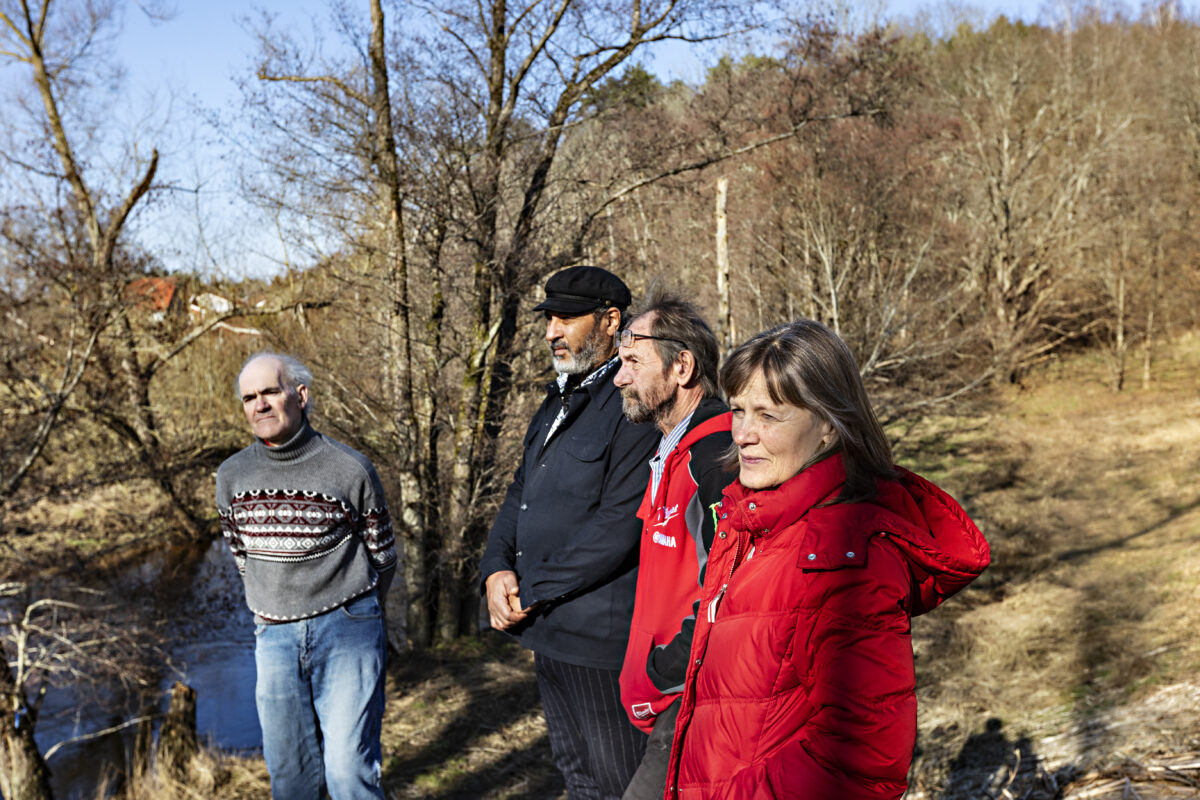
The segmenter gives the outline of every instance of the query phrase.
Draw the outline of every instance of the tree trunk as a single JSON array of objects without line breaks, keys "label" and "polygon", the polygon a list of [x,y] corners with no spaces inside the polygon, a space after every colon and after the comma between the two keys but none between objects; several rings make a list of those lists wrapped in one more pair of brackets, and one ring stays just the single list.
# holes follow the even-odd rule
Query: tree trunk
[{"label": "tree trunk", "polygon": [[5,698],[0,708],[0,792],[10,800],[54,800],[50,782],[50,771],[34,740],[37,712],[29,709],[23,687],[17,686],[2,642],[0,642],[0,697]]},{"label": "tree trunk", "polygon": [[191,541],[202,541],[206,535],[206,526],[184,498],[176,486],[172,474],[174,470],[160,445],[157,421],[151,404],[149,381],[142,371],[137,352],[137,339],[126,315],[118,320],[118,348],[116,354],[128,409],[126,423],[133,433],[132,442],[147,476],[155,483],[167,498],[175,521]]},{"label": "tree trunk", "polygon": [[177,780],[181,780],[186,778],[193,760],[199,753],[196,725],[196,690],[177,681],[172,688],[168,714],[161,728],[157,754],[157,762],[160,770],[166,775]]},{"label": "tree trunk", "polygon": [[733,350],[735,335],[732,322],[730,296],[730,274],[728,248],[726,204],[728,185],[728,179],[722,176],[717,182],[716,207],[715,211],[716,221],[715,245],[716,257],[716,283],[718,299],[717,329],[716,336],[725,354]]},{"label": "tree trunk", "polygon": [[153,718],[154,710],[149,702],[144,702],[142,708],[142,718],[137,727],[129,771],[135,779],[142,777],[148,770],[152,751],[153,733]]},{"label": "tree trunk", "polygon": [[[396,549],[402,558],[407,558],[410,540],[420,535],[409,509],[422,506],[421,483],[414,479],[413,463],[420,432],[415,406],[408,267],[403,201],[390,98],[390,87],[385,47],[385,23],[381,0],[371,0],[371,33],[368,51],[371,65],[371,99],[374,127],[373,167],[377,198],[388,221],[387,238],[388,266],[386,270],[390,295],[387,325],[389,388],[404,451],[402,458],[408,468],[404,469],[397,513],[393,517],[398,540]],[[402,563],[397,570],[393,591],[402,598],[401,611],[390,616],[389,641],[398,649],[408,645],[408,572]]]},{"label": "tree trunk", "polygon": [[50,771],[40,753],[34,740],[34,723],[26,717],[19,726],[3,725],[3,733],[0,737],[0,756],[3,760],[0,770],[0,784],[4,797],[14,800],[53,800],[54,796],[50,784]]},{"label": "tree trunk", "polygon": [[1149,389],[1151,382],[1151,371],[1155,337],[1155,320],[1157,308],[1161,298],[1162,254],[1162,245],[1160,240],[1156,247],[1151,298],[1147,308],[1146,327],[1144,345],[1141,383],[1143,389]]},{"label": "tree trunk", "polygon": [[425,387],[419,407],[418,421],[422,434],[419,451],[411,455],[417,461],[416,470],[422,491],[417,514],[421,522],[412,543],[413,561],[405,566],[410,576],[409,586],[408,627],[410,639],[415,645],[426,646],[434,643],[437,613],[436,606],[441,579],[438,560],[442,545],[444,517],[440,500],[443,496],[440,441],[443,431],[439,398],[434,388],[438,380],[437,361],[443,351],[443,331],[446,303],[442,282],[441,258],[448,230],[445,218],[438,218],[430,241],[431,285],[430,309],[424,332],[426,355],[422,375]]},{"label": "tree trunk", "polygon": [[1113,390],[1119,392],[1123,390],[1125,380],[1127,347],[1126,336],[1126,281],[1124,271],[1124,264],[1123,260],[1117,280],[1117,311],[1115,345],[1115,354]]}]

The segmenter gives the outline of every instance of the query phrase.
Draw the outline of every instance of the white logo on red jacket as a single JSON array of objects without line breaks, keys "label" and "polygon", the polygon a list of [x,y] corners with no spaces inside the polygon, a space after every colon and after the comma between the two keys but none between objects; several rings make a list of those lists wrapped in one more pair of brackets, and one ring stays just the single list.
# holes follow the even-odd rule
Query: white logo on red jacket
[{"label": "white logo on red jacket", "polygon": [[659,508],[659,521],[654,523],[654,527],[662,527],[666,525],[674,518],[678,516],[679,510],[678,504],[667,508]]},{"label": "white logo on red jacket", "polygon": [[654,715],[651,703],[648,702],[631,704],[631,710],[635,718],[640,719],[646,719]]},{"label": "white logo on red jacket", "polygon": [[670,548],[676,548],[677,546],[675,536],[669,536],[660,532],[654,532],[652,536],[653,543]]}]

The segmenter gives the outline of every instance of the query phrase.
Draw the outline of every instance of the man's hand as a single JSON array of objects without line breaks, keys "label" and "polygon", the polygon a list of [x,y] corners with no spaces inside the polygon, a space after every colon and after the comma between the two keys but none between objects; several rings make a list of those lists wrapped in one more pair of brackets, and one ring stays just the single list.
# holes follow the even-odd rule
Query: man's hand
[{"label": "man's hand", "polygon": [[485,583],[485,587],[491,626],[498,630],[507,630],[526,618],[528,611],[520,611],[519,588],[516,573],[510,570],[502,570],[489,575]]}]

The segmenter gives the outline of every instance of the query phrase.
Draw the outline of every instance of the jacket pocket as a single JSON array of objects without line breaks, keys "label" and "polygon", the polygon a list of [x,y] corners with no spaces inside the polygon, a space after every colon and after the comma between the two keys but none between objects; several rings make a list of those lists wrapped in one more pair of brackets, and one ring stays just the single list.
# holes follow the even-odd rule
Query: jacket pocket
[{"label": "jacket pocket", "polygon": [[569,435],[564,444],[566,452],[577,460],[584,462],[593,462],[602,458],[609,444],[608,440],[592,436],[576,435]]},{"label": "jacket pocket", "polygon": [[571,515],[575,520],[581,520],[595,510],[603,492],[607,470],[607,454],[609,442],[592,434],[574,434],[568,433],[561,443],[561,448],[557,454],[550,454],[545,463],[549,473],[546,477],[552,481],[546,486],[563,502],[570,502],[575,509]]}]

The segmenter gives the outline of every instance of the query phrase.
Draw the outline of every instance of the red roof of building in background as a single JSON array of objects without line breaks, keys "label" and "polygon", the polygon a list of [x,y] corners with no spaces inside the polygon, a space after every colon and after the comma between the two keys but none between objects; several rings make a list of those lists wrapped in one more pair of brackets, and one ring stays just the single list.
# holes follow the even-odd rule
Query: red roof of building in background
[{"label": "red roof of building in background", "polygon": [[135,302],[136,306],[141,310],[150,312],[167,310],[176,291],[176,284],[173,278],[146,277],[133,280],[125,287],[125,296],[126,300]]}]

